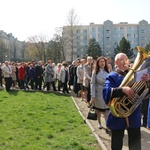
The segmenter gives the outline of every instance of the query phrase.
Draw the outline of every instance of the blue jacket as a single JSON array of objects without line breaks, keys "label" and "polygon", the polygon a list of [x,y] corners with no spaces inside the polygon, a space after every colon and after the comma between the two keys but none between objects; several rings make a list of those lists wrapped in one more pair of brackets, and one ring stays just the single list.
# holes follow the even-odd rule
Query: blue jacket
[{"label": "blue jacket", "polygon": [[[103,89],[103,98],[106,104],[107,104],[111,101],[112,97],[111,99],[112,92],[112,88],[119,87],[119,86],[121,83],[124,77],[115,72],[111,72],[106,78],[106,79]],[[111,114],[111,111],[106,121],[106,125],[111,129],[115,130],[120,129],[125,129],[127,127],[126,118],[122,118],[116,117]],[[140,127],[141,125],[141,108],[139,105],[134,112],[128,117],[129,123],[129,127],[131,128]]]}]

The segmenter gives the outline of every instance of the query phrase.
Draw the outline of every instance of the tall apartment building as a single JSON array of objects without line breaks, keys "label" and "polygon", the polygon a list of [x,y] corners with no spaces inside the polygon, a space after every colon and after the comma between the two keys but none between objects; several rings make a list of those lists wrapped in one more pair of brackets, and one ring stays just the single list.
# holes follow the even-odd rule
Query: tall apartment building
[{"label": "tall apartment building", "polygon": [[[113,22],[109,20],[108,20],[101,24],[97,24],[91,23],[88,25],[86,25],[76,26],[73,31],[73,59],[75,59],[78,57],[85,57],[89,40],[89,39],[93,38],[97,39],[96,40],[100,45],[102,49],[104,57],[105,56],[115,57],[114,56],[114,50],[117,44],[119,44],[119,43],[123,36],[130,42],[131,48],[135,49],[134,48],[139,45],[145,47],[150,41],[150,24],[145,20],[140,21],[138,24],[128,24],[128,22],[121,22],[117,24],[113,24]],[[70,45],[69,41],[65,47],[67,51],[66,55],[66,59],[67,61],[71,61],[71,56],[69,52],[71,50],[69,46]],[[67,28],[69,27],[65,26],[63,28],[64,31],[68,29]],[[64,32],[63,36],[65,36],[66,32]],[[134,53],[136,54],[136,50]]]}]

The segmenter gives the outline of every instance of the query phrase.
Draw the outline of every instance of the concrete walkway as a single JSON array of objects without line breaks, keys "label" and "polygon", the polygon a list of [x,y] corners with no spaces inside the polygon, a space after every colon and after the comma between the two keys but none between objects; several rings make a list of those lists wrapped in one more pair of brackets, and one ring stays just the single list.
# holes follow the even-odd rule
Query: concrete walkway
[{"label": "concrete walkway", "polygon": [[[97,121],[94,121],[86,119],[89,109],[87,106],[87,104],[83,101],[81,101],[81,98],[77,97],[76,96],[73,92],[71,92],[72,98],[80,114],[83,118],[84,120],[87,124],[96,138],[102,150],[110,150],[110,139],[111,139],[109,134],[106,133],[105,129],[106,125],[105,127],[105,121],[103,117],[102,119],[102,123],[103,129],[98,129],[97,125]],[[150,130],[147,129],[142,127],[141,129],[142,137],[141,141],[142,143],[142,150],[150,150]],[[128,150],[128,144],[127,139],[128,141],[127,132],[125,132],[125,134],[123,146],[123,150]]]}]

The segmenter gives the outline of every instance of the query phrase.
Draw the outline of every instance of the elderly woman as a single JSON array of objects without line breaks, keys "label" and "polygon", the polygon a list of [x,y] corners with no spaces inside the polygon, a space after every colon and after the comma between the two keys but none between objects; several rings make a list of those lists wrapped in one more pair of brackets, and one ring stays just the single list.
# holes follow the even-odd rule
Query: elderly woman
[{"label": "elderly woman", "polygon": [[50,89],[50,85],[51,83],[53,87],[53,91],[56,91],[56,89],[54,81],[54,72],[51,62],[51,60],[48,60],[47,65],[45,69],[45,79],[47,90],[48,92]]}]

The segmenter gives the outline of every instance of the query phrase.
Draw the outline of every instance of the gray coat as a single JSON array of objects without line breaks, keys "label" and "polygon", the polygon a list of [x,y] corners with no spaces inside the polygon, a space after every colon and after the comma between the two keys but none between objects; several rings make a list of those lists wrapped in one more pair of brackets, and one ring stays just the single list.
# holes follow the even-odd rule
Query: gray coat
[{"label": "gray coat", "polygon": [[52,67],[53,66],[47,65],[45,69],[45,73],[44,71],[45,75],[45,82],[53,82],[54,80],[53,75],[54,77],[54,71]]},{"label": "gray coat", "polygon": [[89,87],[90,85],[91,78],[93,69],[93,65],[89,65],[87,62],[83,67],[84,71],[83,81],[83,85],[86,87]]},{"label": "gray coat", "polygon": [[91,82],[91,98],[95,98],[95,106],[96,108],[105,109],[109,107],[105,104],[105,103],[103,99],[102,92],[103,86],[105,82],[106,78],[106,77],[108,74],[108,73],[104,71],[102,74],[102,71],[99,71],[97,75],[94,73],[92,73]]},{"label": "gray coat", "polygon": [[63,66],[60,71],[60,81],[63,83],[65,83],[65,78],[66,74],[65,69],[68,73],[68,82],[70,77],[69,72],[69,68],[68,67],[66,68]]},{"label": "gray coat", "polygon": [[77,77],[77,83],[83,83],[83,76],[84,74],[83,65],[79,65],[77,68],[77,75],[78,79]]}]

